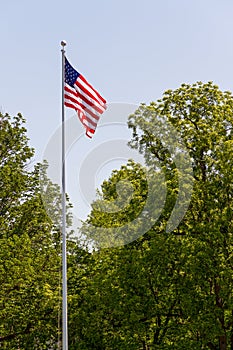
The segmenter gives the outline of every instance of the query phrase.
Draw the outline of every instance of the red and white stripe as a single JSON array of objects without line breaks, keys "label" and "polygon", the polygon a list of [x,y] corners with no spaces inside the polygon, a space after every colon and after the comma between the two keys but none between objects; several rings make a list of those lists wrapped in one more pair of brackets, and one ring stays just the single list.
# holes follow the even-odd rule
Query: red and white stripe
[{"label": "red and white stripe", "polygon": [[101,115],[106,109],[106,101],[86,80],[82,75],[79,75],[73,87],[65,83],[64,94],[65,102],[65,106],[72,108],[76,111],[81,122],[85,126],[86,130],[86,135],[91,138],[93,135],[97,126],[97,123]]}]

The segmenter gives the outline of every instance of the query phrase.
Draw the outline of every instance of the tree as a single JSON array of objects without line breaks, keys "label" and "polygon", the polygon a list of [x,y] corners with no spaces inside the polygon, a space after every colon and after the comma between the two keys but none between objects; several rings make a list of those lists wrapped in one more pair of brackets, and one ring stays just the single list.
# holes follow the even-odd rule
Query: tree
[{"label": "tree", "polygon": [[[102,204],[99,200],[95,203],[88,219],[83,228],[83,233],[97,244],[97,250],[92,256],[92,263],[85,271],[85,276],[80,277],[85,283],[82,299],[72,317],[82,320],[75,349],[79,349],[79,343],[94,349],[222,349],[233,349],[233,313],[232,292],[233,288],[232,235],[233,219],[232,215],[233,123],[233,98],[230,92],[222,92],[212,82],[205,84],[200,82],[190,86],[185,84],[173,91],[167,90],[162,99],[148,106],[142,105],[129,119],[129,126],[133,131],[131,147],[139,149],[144,156],[147,164],[146,172],[156,169],[156,174],[164,173],[164,180],[160,182],[160,187],[167,187],[166,202],[158,220],[152,224],[145,234],[127,245],[110,249],[103,249],[103,238],[96,235],[95,227],[120,227],[137,216],[145,203],[148,191],[142,169],[132,163],[113,173],[109,180],[103,183],[100,198],[105,200]],[[184,218],[171,233],[166,230],[167,223],[172,213],[178,214],[173,210],[181,190],[183,198],[186,202],[185,188],[191,184],[183,182],[183,187],[179,188],[181,182],[180,171],[177,166],[177,155],[171,153],[179,148],[173,135],[177,135],[188,151],[192,166],[194,179],[191,202]],[[117,202],[117,182],[122,179],[131,181],[135,191],[122,211],[124,193]],[[115,212],[102,213],[101,209],[106,209],[106,199]],[[144,217],[149,221],[158,208],[154,208],[155,212],[143,212]],[[135,222],[126,231],[134,238]],[[172,149],[164,140],[167,138],[176,144]],[[80,300],[74,288],[72,299]],[[105,236],[106,246],[111,246]],[[152,182],[152,194],[156,187]],[[156,193],[162,196],[164,191]],[[174,128],[176,133],[169,132]]]},{"label": "tree", "polygon": [[[27,170],[34,152],[28,145],[28,140],[26,134],[25,122],[21,115],[12,118],[8,115],[0,114],[0,139],[1,143],[0,160],[0,189],[1,195],[0,214],[0,282],[1,286],[0,293],[0,346],[4,349],[42,349],[55,348],[58,336],[58,321],[60,298],[59,276],[60,272],[60,246],[58,242],[58,238],[55,234],[60,229],[54,226],[43,205],[40,184],[40,169],[44,169],[42,173],[45,179],[45,167],[36,165],[32,171]],[[56,194],[55,199],[59,203],[58,194],[52,184],[47,181],[47,189]]]},{"label": "tree", "polygon": [[[191,239],[189,246],[193,254],[191,266],[195,282],[194,286],[199,286],[201,293],[205,295],[204,299],[199,297],[196,302],[207,306],[202,311],[202,320],[206,319],[205,323],[200,322],[200,316],[195,313],[197,329],[201,338],[208,338],[205,333],[208,326],[214,331],[207,344],[213,349],[218,339],[220,349],[225,349],[232,341],[232,303],[231,299],[232,283],[232,170],[232,129],[233,119],[232,114],[233,100],[230,92],[222,92],[212,83],[204,84],[198,83],[191,86],[183,84],[180,88],[173,92],[168,90],[160,103],[150,105],[155,113],[148,113],[148,108],[142,108],[130,119],[130,126],[134,131],[133,147],[140,147],[141,151],[152,156],[162,151],[157,139],[150,135],[143,133],[145,120],[151,122],[155,115],[164,116],[174,126],[181,136],[190,154],[195,182],[191,203],[185,219],[180,227],[180,232],[185,232],[185,238],[189,235]],[[142,132],[142,138],[138,134],[139,128]],[[200,260],[195,259],[198,255]]]}]

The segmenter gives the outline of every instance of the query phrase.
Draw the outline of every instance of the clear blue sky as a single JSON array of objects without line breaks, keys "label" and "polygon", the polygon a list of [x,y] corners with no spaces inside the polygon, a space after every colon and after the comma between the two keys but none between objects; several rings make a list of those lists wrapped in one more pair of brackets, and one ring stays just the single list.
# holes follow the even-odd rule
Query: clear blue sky
[{"label": "clear blue sky", "polygon": [[0,108],[13,115],[19,111],[26,117],[31,143],[39,150],[60,122],[60,80],[61,76],[60,61],[60,42],[62,38],[68,42],[67,54],[72,64],[87,77],[93,85],[99,89],[109,102],[119,102],[140,103],[158,99],[165,89],[178,87],[182,82],[192,83],[198,80],[205,81],[212,80],[224,90],[233,90],[233,2],[229,0],[135,0],[62,1],[44,0],[37,1],[21,0],[9,0],[1,3],[0,20],[1,25]]},{"label": "clear blue sky", "polygon": [[[28,134],[31,140],[31,145],[37,149],[36,160],[40,160],[41,154],[49,138],[61,121],[61,67],[60,44],[61,38],[67,41],[67,55],[73,65],[99,90],[109,103],[114,102],[133,103],[148,102],[159,99],[165,90],[177,88],[182,83],[204,82],[212,80],[224,90],[233,90],[233,2],[229,0],[117,0],[79,1],[75,0],[65,1],[42,0],[38,1],[20,0],[9,0],[1,3],[0,20],[1,25],[0,106],[1,110],[13,115],[20,111],[27,120]],[[74,113],[67,110],[67,118]]]}]

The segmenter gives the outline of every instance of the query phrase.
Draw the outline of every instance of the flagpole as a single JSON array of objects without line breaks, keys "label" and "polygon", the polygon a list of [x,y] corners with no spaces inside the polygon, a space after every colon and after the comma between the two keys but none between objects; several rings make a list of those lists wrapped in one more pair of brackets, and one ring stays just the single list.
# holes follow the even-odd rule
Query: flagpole
[{"label": "flagpole", "polygon": [[61,42],[62,50],[61,48],[62,56],[62,350],[68,350],[68,333],[67,310],[67,264],[66,243],[66,201],[65,166],[65,115],[64,94],[65,72],[65,49],[66,43],[63,39]]}]

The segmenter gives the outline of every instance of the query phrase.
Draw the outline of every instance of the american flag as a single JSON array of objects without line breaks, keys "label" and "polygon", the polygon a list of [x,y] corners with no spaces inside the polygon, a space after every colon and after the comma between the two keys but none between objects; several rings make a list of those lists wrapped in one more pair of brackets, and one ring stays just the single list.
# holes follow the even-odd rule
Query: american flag
[{"label": "american flag", "polygon": [[65,106],[69,107],[75,110],[81,122],[86,128],[86,135],[91,138],[93,135],[97,126],[98,121],[101,115],[107,108],[106,104],[106,100],[89,84],[84,77],[73,68],[65,57],[65,71],[64,98],[64,102]]}]

